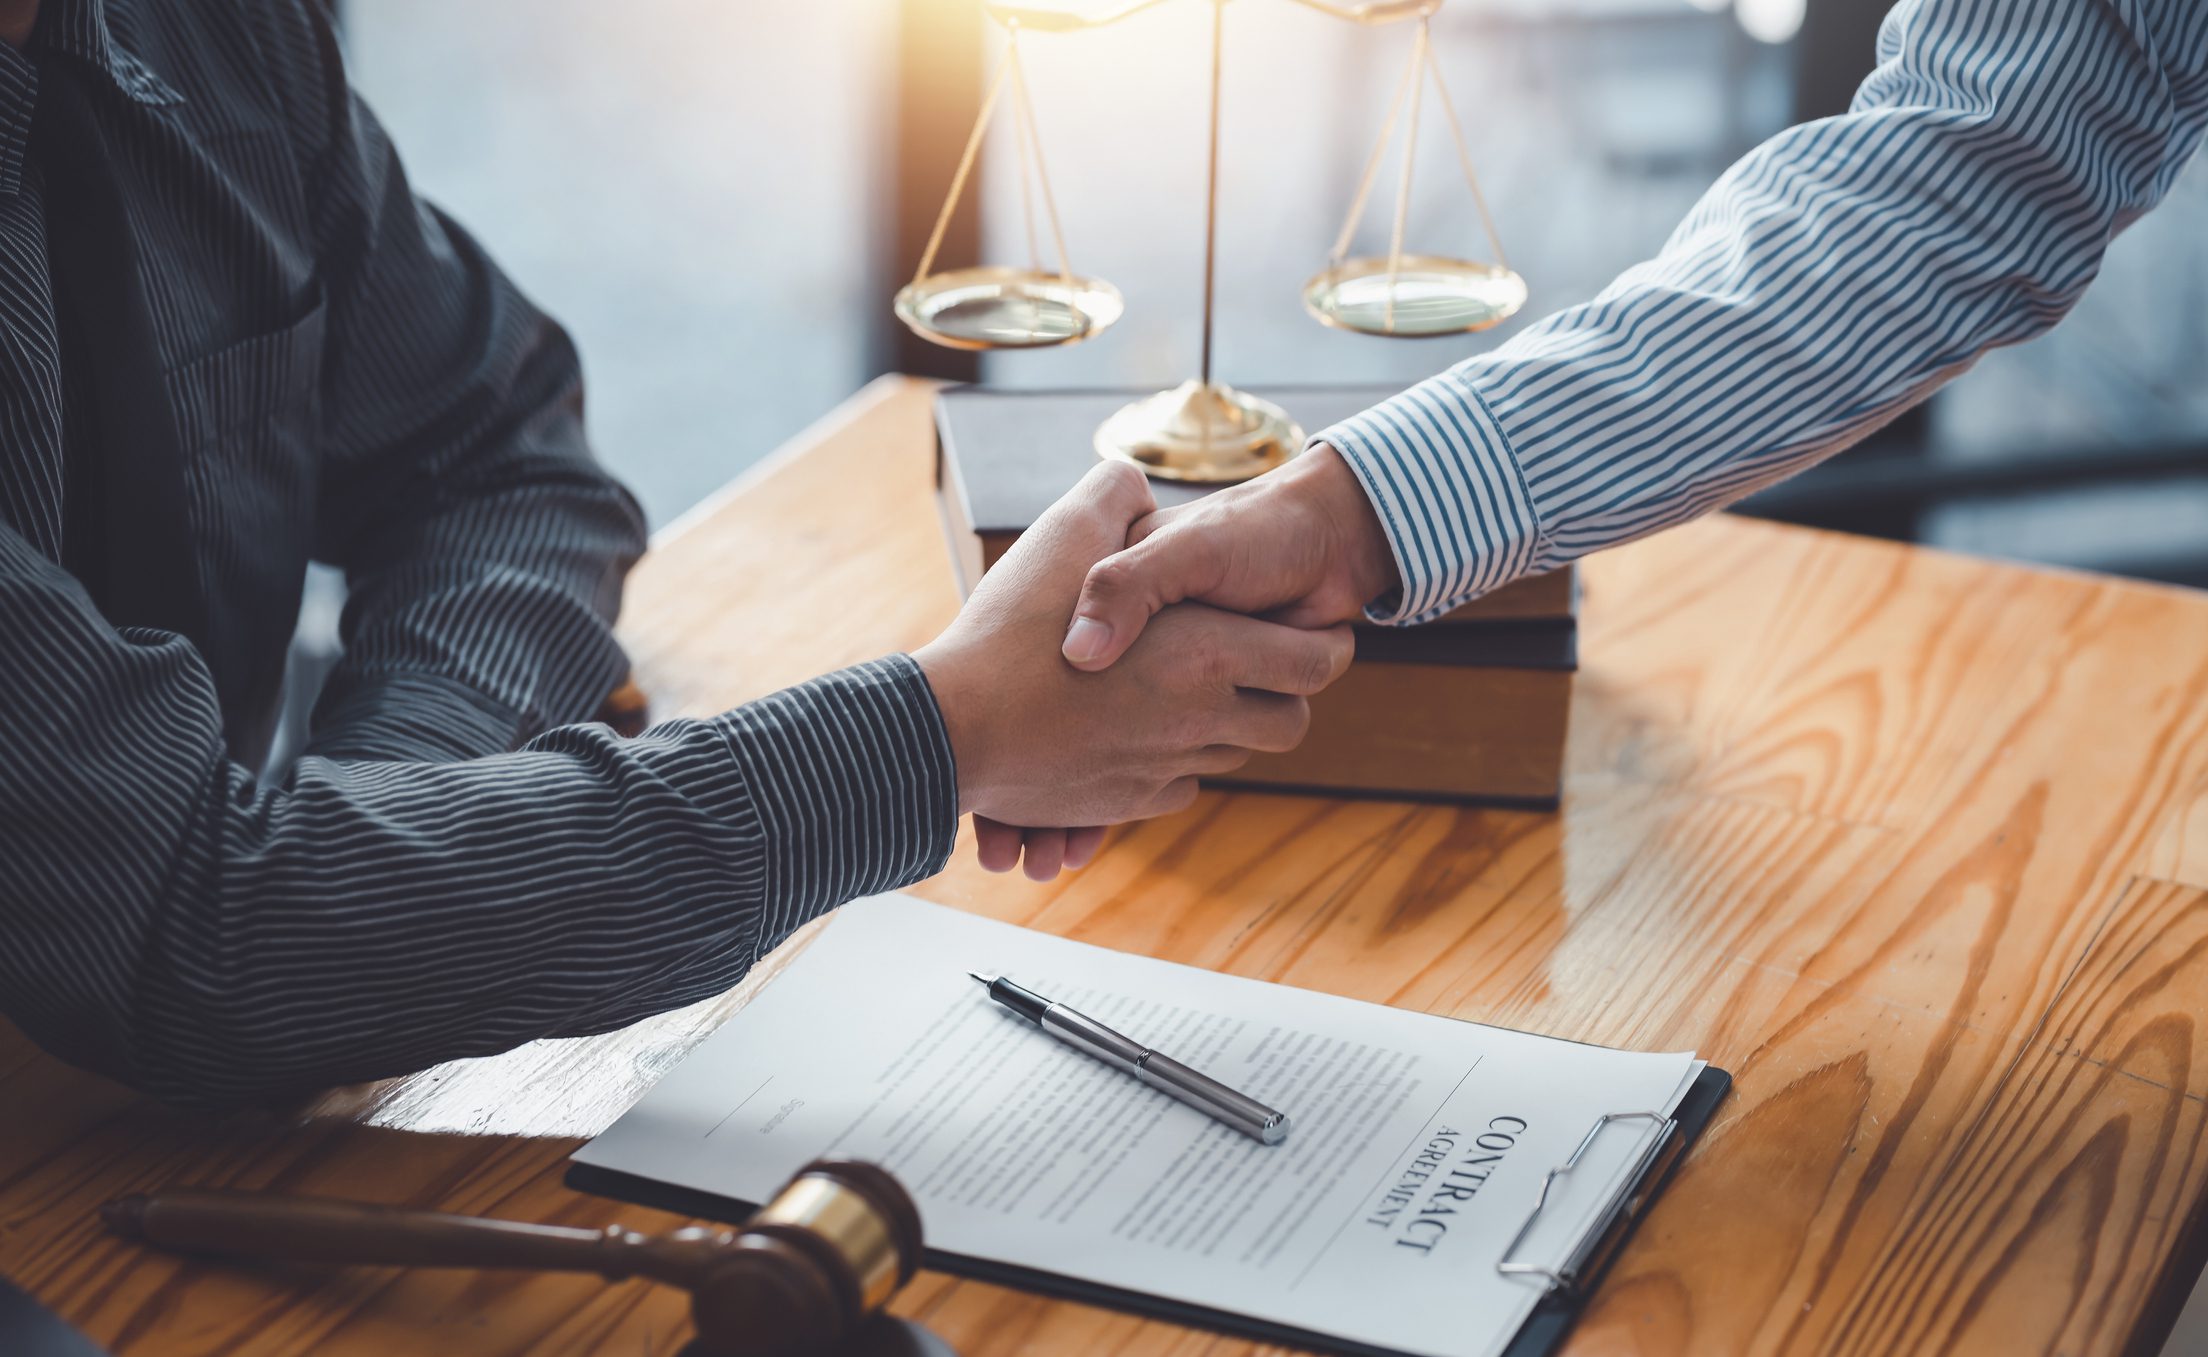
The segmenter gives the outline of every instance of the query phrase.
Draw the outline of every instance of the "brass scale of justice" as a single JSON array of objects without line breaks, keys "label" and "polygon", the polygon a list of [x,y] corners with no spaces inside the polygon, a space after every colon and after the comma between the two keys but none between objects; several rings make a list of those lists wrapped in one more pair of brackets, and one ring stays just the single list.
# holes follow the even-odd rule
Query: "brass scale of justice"
[{"label": "brass scale of justice", "polygon": [[[1429,25],[1442,0],[1384,0],[1350,6],[1322,0],[1292,0],[1331,17],[1367,26],[1416,22],[1412,50],[1325,267],[1304,284],[1302,300],[1311,316],[1331,327],[1389,338],[1421,338],[1482,331],[1512,317],[1526,301],[1526,284],[1508,265],[1433,51]],[[984,10],[1007,34],[1005,53],[990,82],[913,279],[894,298],[895,314],[918,335],[939,345],[966,350],[1019,350],[1074,344],[1101,334],[1123,314],[1123,297],[1110,283],[1073,272],[1044,162],[1020,50],[1023,32],[1069,33],[1120,23],[1171,0],[1121,0],[1114,8],[1033,0],[985,0]],[[1283,463],[1300,450],[1305,434],[1280,406],[1215,380],[1212,373],[1223,30],[1227,0],[1210,0],[1213,10],[1200,376],[1122,407],[1095,430],[1098,455],[1132,462],[1157,479],[1216,484],[1243,481]],[[978,266],[934,272],[940,247],[998,106],[1009,92],[1018,141],[1017,160],[1030,261],[1028,266]],[[1430,76],[1493,262],[1405,252],[1404,243],[1424,86]],[[1390,244],[1384,256],[1349,254],[1397,127],[1406,122]],[[1039,196],[1058,262],[1055,271],[1042,265],[1035,208]]]}]

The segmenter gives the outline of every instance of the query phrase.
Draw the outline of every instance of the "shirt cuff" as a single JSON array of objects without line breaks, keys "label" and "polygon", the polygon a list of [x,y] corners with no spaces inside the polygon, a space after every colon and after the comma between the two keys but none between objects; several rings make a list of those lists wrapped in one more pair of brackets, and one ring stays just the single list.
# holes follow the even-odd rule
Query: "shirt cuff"
[{"label": "shirt cuff", "polygon": [[1380,518],[1402,580],[1401,590],[1374,601],[1366,610],[1369,620],[1393,626],[1426,622],[1536,569],[1543,536],[1535,506],[1506,433],[1468,380],[1453,372],[1437,376],[1316,434],[1306,446],[1328,443],[1349,463]]},{"label": "shirt cuff", "polygon": [[736,709],[716,719],[741,772],[764,840],[760,956],[804,922],[848,900],[904,886],[941,871],[953,850],[958,816],[956,767],[944,720],[919,665],[907,655],[895,655],[835,672]]}]

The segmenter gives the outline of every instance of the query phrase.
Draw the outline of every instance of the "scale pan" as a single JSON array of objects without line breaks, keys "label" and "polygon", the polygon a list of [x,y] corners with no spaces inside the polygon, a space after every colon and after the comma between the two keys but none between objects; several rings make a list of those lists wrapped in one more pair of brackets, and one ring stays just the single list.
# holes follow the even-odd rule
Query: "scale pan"
[{"label": "scale pan", "polygon": [[1124,305],[1118,289],[1101,280],[1028,269],[1004,267],[975,267],[930,275],[901,289],[894,299],[895,314],[913,331],[929,341],[952,348],[972,350],[1036,348],[1076,343],[1102,332],[1120,318]]},{"label": "scale pan", "polygon": [[1389,314],[1391,260],[1385,257],[1352,258],[1323,271],[1304,284],[1303,298],[1306,309],[1318,320],[1332,327],[1378,336],[1427,337],[1485,330],[1515,315],[1527,298],[1527,286],[1517,273],[1501,266],[1433,256],[1403,255],[1394,264],[1393,315]]}]

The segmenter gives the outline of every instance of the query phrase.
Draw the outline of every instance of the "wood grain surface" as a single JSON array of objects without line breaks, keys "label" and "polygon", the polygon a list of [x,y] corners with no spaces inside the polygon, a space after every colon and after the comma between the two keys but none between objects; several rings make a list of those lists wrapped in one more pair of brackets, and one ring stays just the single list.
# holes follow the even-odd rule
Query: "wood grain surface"
[{"label": "wood grain surface", "polygon": [[[1221,970],[1577,1039],[1652,1049],[1693,1048],[1737,1074],[1736,1092],[1587,1310],[1572,1354],[2152,1352],[2200,1268],[2208,1156],[2208,596],[1718,518],[1590,560],[1565,809],[1557,815],[1211,792],[1182,815],[1119,830],[1094,866],[1046,887],[980,873],[969,850],[917,893],[1000,919]],[[605,1037],[537,1045],[292,1107],[212,1120],[166,1109],[46,1058],[0,1023],[0,1270],[120,1353],[673,1353],[688,1335],[682,1298],[643,1285],[477,1273],[186,1264],[106,1239],[93,1216],[105,1199],[166,1184],[266,1187],[565,1224],[671,1228],[672,1218],[567,1192],[562,1162],[794,956],[802,933],[729,995]],[[885,379],[666,534],[633,577],[623,630],[659,716],[710,713],[836,666],[922,643],[952,614],[956,596],[929,485],[927,388]],[[1155,1322],[925,1274],[898,1303],[965,1353],[1241,1353],[1247,1345]]]}]

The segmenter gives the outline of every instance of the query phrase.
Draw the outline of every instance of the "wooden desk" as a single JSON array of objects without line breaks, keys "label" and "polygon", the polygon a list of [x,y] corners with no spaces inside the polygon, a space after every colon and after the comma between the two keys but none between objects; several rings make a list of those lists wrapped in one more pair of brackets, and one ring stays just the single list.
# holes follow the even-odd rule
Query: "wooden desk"
[{"label": "wooden desk", "polygon": [[[2151,1351],[2199,1270],[2208,1151],[2208,595],[2042,572],[1723,517],[1590,561],[1567,806],[1557,816],[1211,793],[1185,814],[1118,832],[1098,863],[1047,888],[979,872],[968,849],[919,894],[1085,940],[1372,1000],[1610,1044],[1699,1051],[1737,1074],[1736,1093],[1589,1308],[1574,1354]],[[0,1269],[107,1344],[128,1353],[670,1353],[686,1330],[680,1298],[640,1286],[488,1274],[188,1266],[105,1239],[92,1214],[109,1197],[169,1182],[273,1187],[574,1224],[672,1222],[561,1188],[562,1161],[778,968],[787,948],[730,996],[600,1039],[545,1044],[331,1097],[306,1112],[211,1121],[167,1111],[45,1058],[0,1025]],[[929,487],[927,389],[885,380],[671,531],[635,575],[625,632],[663,714],[711,712],[839,665],[925,641],[956,604]],[[965,1353],[1229,1352],[1242,1346],[1162,1324],[928,1275],[901,1302]]]}]

